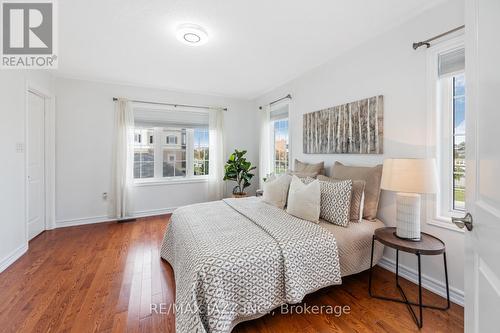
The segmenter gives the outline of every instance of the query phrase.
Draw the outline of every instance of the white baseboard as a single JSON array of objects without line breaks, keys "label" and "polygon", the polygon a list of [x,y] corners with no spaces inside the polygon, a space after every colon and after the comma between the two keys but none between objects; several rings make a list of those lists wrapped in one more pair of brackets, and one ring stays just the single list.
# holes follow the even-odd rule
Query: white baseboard
[{"label": "white baseboard", "polygon": [[[60,220],[56,222],[56,228],[85,225],[98,223],[115,221],[117,218],[106,216],[97,216],[93,217],[89,217],[73,219],[64,220]],[[158,209],[139,211],[133,213],[132,217],[136,218],[147,217],[151,216],[168,214],[172,213],[176,208],[164,208],[162,209]]]},{"label": "white baseboard", "polygon": [[[422,287],[445,298],[446,298],[446,288],[445,281],[440,281],[430,277],[422,273]],[[418,284],[418,275],[417,271],[413,269],[403,265],[399,262],[399,276],[400,276],[414,283]],[[454,303],[464,306],[464,291],[451,286],[449,287],[450,295],[450,300]],[[380,266],[390,271],[395,273],[395,269],[396,265],[394,260],[383,257],[378,264]]]},{"label": "white baseboard", "polygon": [[89,217],[72,219],[62,220],[56,221],[56,228],[84,225],[91,224],[106,222],[112,221],[115,219],[107,216],[96,216],[94,217]]},{"label": "white baseboard", "polygon": [[6,269],[24,254],[28,249],[28,245],[27,243],[22,245],[0,260],[0,273],[4,271]]},{"label": "white baseboard", "polygon": [[171,214],[177,208],[163,208],[161,209],[157,209],[141,211],[134,212],[133,217],[139,218],[142,217],[146,217],[158,215]]}]

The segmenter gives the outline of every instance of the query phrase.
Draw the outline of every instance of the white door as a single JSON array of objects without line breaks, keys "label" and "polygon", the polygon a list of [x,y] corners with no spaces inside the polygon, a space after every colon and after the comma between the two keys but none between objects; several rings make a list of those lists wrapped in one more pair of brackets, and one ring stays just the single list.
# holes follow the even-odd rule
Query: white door
[{"label": "white door", "polygon": [[28,92],[28,96],[27,115],[28,119],[27,124],[27,223],[29,240],[36,236],[45,230],[45,183],[44,179],[45,171],[44,165],[45,161],[44,149],[45,145],[44,139],[45,117],[45,102],[44,98],[32,92]]},{"label": "white door", "polygon": [[467,153],[466,190],[467,210],[473,215],[473,230],[466,233],[465,244],[465,324],[466,332],[486,333],[491,332],[500,332],[500,38],[500,0],[467,0],[466,5],[466,47],[467,109],[466,114],[467,132],[466,155]]}]

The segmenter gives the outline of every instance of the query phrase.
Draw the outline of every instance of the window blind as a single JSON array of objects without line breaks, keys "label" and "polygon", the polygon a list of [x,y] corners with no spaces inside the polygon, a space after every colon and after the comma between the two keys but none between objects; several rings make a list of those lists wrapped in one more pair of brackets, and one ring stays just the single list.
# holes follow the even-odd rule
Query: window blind
[{"label": "window blind", "polygon": [[134,117],[135,125],[139,127],[175,127],[190,128],[207,127],[209,123],[209,113],[201,111],[177,110],[149,107],[134,107]]},{"label": "window blind", "polygon": [[439,55],[438,60],[438,73],[439,77],[441,77],[464,71],[465,69],[465,48],[461,48],[448,52]]},{"label": "window blind", "polygon": [[288,105],[285,105],[271,111],[270,114],[270,120],[273,121],[288,118]]}]

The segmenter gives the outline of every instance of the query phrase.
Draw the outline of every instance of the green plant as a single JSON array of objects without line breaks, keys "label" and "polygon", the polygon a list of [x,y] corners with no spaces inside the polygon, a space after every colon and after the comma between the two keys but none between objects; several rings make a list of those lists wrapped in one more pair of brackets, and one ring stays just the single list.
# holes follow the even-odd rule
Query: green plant
[{"label": "green plant", "polygon": [[244,189],[251,185],[250,181],[254,175],[251,171],[257,168],[244,158],[244,155],[248,152],[245,150],[240,151],[236,149],[230,156],[224,167],[225,174],[223,179],[226,180],[235,181],[237,184],[232,191],[233,194],[244,194]]}]

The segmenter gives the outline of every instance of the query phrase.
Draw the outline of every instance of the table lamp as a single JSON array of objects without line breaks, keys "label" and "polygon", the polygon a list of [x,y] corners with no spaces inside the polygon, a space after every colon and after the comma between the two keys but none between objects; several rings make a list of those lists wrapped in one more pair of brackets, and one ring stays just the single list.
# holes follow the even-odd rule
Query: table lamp
[{"label": "table lamp", "polygon": [[421,194],[436,193],[437,187],[437,173],[436,164],[434,159],[385,159],[383,167],[383,171],[381,183],[381,188],[385,190],[397,192],[396,197],[396,236],[403,239],[418,241],[420,240],[420,228]]}]

